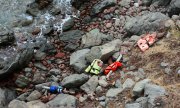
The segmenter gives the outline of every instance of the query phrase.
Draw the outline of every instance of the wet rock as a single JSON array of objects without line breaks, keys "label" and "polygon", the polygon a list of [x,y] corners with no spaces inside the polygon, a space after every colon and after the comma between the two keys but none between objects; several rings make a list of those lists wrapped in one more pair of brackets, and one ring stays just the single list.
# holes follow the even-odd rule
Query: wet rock
[{"label": "wet rock", "polygon": [[93,15],[95,15],[103,11],[105,8],[116,5],[117,1],[115,0],[104,0],[100,2],[93,6],[90,14]]},{"label": "wet rock", "polygon": [[155,103],[154,102],[157,97],[161,96],[165,96],[167,94],[164,88],[157,85],[151,84],[147,84],[145,85],[144,96],[148,97],[148,108],[151,107],[155,107]]},{"label": "wet rock", "polygon": [[126,25],[125,23],[125,27],[124,27],[128,34],[126,34],[130,36],[134,34],[136,35],[140,35],[143,34],[147,32],[156,31],[160,28],[162,28],[161,22],[165,21],[166,20],[170,18],[165,15],[159,12],[148,12],[150,13],[145,13],[141,16],[138,16],[128,19]]},{"label": "wet rock", "polygon": [[146,97],[141,97],[137,99],[136,100],[135,102],[139,103],[141,106],[141,108],[148,108],[148,98]]},{"label": "wet rock", "polygon": [[172,0],[170,3],[169,9],[168,10],[169,16],[175,15],[179,15],[180,11],[180,1],[178,0]]},{"label": "wet rock", "polygon": [[123,89],[127,89],[132,88],[135,83],[132,79],[129,78],[127,79],[126,80],[123,84]]},{"label": "wet rock", "polygon": [[42,60],[46,57],[46,53],[39,51],[37,51],[34,56],[35,60]]},{"label": "wet rock", "polygon": [[61,85],[67,88],[74,88],[79,87],[83,84],[89,79],[87,75],[83,74],[73,74],[69,76],[68,76],[63,79],[61,83],[63,84]]},{"label": "wet rock", "polygon": [[118,78],[115,83],[115,87],[118,88],[122,88],[122,84],[120,80]]},{"label": "wet rock", "polygon": [[33,64],[35,65],[34,66],[38,68],[39,69],[46,71],[47,69],[42,63],[38,62],[37,62]]},{"label": "wet rock", "polygon": [[121,43],[122,43],[122,41],[118,39],[114,40],[101,46],[96,46],[91,48],[90,53],[89,52],[86,56],[86,58],[88,62],[92,62],[93,60],[98,58],[102,60],[103,61],[105,61],[116,52],[119,51]]},{"label": "wet rock", "polygon": [[150,79],[146,79],[142,80],[136,83],[133,89],[133,94],[136,96],[141,96],[141,95],[143,92],[146,84],[150,82]]},{"label": "wet rock", "polygon": [[44,83],[46,79],[44,78],[41,72],[37,71],[34,73],[34,74],[32,82],[35,84],[39,84]]},{"label": "wet rock", "polygon": [[139,103],[129,103],[131,104],[127,104],[126,103],[125,108],[142,108]]},{"label": "wet rock", "polygon": [[27,106],[29,106],[26,108],[48,108],[46,104],[42,103],[40,100],[36,100],[36,101],[27,102]]},{"label": "wet rock", "polygon": [[30,81],[28,78],[22,75],[19,75],[15,82],[15,83],[18,87],[23,88],[29,85]]},{"label": "wet rock", "polygon": [[8,106],[7,105],[9,104],[9,102],[16,98],[16,94],[15,91],[13,91],[9,89],[3,88],[4,89],[0,88],[0,108],[4,108]]},{"label": "wet rock", "polygon": [[124,90],[121,88],[112,88],[108,90],[106,94],[106,97],[110,98],[114,98]]},{"label": "wet rock", "polygon": [[7,28],[4,28],[0,27],[0,46],[8,44],[12,44],[15,39],[14,34],[15,33]]},{"label": "wet rock", "polygon": [[130,7],[131,0],[123,0],[120,2],[120,6],[125,7]]},{"label": "wet rock", "polygon": [[94,29],[84,35],[82,36],[81,45],[81,46],[85,48],[88,47],[99,45],[101,44],[103,40],[105,41],[106,39],[106,41],[111,39],[110,36],[104,34],[99,31],[99,29]]},{"label": "wet rock", "polygon": [[81,49],[83,50],[79,50],[73,53],[72,54],[70,57],[70,65],[74,68],[76,72],[80,73],[84,71],[87,66],[87,63],[85,59],[86,53],[87,55],[90,51],[90,49]]},{"label": "wet rock", "polygon": [[34,90],[27,98],[26,97],[27,101],[32,101],[37,100],[41,97],[41,93],[36,90]]},{"label": "wet rock", "polygon": [[98,85],[98,77],[97,76],[93,76],[87,81],[89,82],[87,82],[80,87],[80,88],[88,94],[90,94],[94,92],[95,92],[96,88]]},{"label": "wet rock", "polygon": [[29,108],[27,104],[23,101],[15,100],[14,100],[10,102],[8,106],[8,108]]},{"label": "wet rock", "polygon": [[28,64],[33,56],[33,50],[32,48],[28,48],[22,51],[18,54],[17,55],[16,57],[10,58],[13,60],[9,60],[5,67],[4,68],[0,70],[0,79],[2,79],[6,77],[8,75],[13,72],[15,72],[15,70],[19,70],[23,68],[27,65],[28,65]]},{"label": "wet rock", "polygon": [[60,107],[64,108],[66,107],[67,108],[76,108],[77,104],[77,100],[74,96],[66,94],[60,94],[58,95],[52,100],[47,103],[48,106],[54,108],[62,108]]},{"label": "wet rock", "polygon": [[63,24],[62,30],[65,31],[69,30],[70,29],[74,26],[74,19],[72,18],[70,19]]}]

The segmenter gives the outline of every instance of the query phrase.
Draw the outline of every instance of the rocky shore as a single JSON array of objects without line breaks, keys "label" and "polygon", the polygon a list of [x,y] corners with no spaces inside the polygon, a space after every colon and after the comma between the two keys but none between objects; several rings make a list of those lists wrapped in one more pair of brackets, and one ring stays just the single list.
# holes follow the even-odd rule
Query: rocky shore
[{"label": "rocky shore", "polygon": [[[23,6],[23,11],[14,6],[15,10],[18,10],[14,13],[8,13],[14,16],[5,23],[0,25],[0,108],[179,108],[180,98],[180,8],[180,0],[27,0],[27,2],[13,2]],[[113,73],[108,80],[104,74],[95,75],[85,72],[85,69],[92,63],[94,59],[101,59],[106,67],[114,62],[118,57],[120,52],[122,53],[121,63],[124,65]],[[137,45],[137,41],[145,34],[152,33],[157,32],[157,41],[146,51],[142,53]],[[63,86],[63,93],[56,93],[54,94],[43,88],[43,86],[53,86]],[[2,4],[12,4],[9,2],[2,2]],[[5,13],[6,8],[3,8]],[[21,15],[17,14],[24,13]]]}]

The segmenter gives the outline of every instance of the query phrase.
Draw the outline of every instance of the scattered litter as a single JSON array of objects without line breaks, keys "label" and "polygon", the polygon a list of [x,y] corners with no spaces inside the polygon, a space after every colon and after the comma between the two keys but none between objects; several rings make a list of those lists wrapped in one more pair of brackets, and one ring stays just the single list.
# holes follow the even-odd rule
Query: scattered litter
[{"label": "scattered litter", "polygon": [[151,34],[147,34],[141,37],[143,38],[139,39],[137,43],[139,47],[141,50],[142,51],[144,52],[145,51],[150,47],[148,46],[154,45],[152,44],[156,41],[157,33],[156,34],[155,32]]},{"label": "scattered litter", "polygon": [[121,52],[117,60],[115,61],[117,62],[115,62],[110,65],[105,69],[104,74],[107,75],[106,78],[109,79],[109,77],[112,73],[113,72],[117,70],[117,68],[122,66],[122,64],[123,63],[119,62],[122,57],[122,56]]},{"label": "scattered litter", "polygon": [[89,72],[93,74],[97,74],[96,75],[100,73],[102,68],[103,62],[101,60],[97,59],[96,59],[91,63],[92,64],[88,66],[85,71],[86,72],[88,73]]},{"label": "scattered litter", "polygon": [[49,90],[49,92],[54,93],[62,93],[63,87],[59,86],[53,86],[47,87],[49,86],[45,86],[41,87],[47,90]]}]

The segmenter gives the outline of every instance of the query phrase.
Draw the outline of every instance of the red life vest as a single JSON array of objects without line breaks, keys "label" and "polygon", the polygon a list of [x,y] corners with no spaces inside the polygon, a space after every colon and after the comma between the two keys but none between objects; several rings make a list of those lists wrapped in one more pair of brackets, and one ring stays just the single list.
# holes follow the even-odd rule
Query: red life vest
[{"label": "red life vest", "polygon": [[118,67],[121,67],[122,65],[122,63],[118,61],[115,62],[110,65],[105,69],[104,74],[107,75],[112,69],[112,71],[116,71]]}]

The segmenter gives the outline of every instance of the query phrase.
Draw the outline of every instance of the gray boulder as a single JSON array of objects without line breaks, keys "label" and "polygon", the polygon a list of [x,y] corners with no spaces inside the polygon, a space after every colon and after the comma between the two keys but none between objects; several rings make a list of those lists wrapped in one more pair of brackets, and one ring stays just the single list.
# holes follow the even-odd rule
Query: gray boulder
[{"label": "gray boulder", "polygon": [[0,88],[0,108],[3,108],[7,106],[9,102],[16,98],[16,96],[15,91],[13,91],[9,89],[3,88],[4,89]]},{"label": "gray boulder", "polygon": [[120,2],[120,6],[125,7],[130,7],[131,0],[123,0]]},{"label": "gray boulder", "polygon": [[12,26],[15,27],[27,26],[33,23],[34,18],[32,16],[25,14],[22,15],[18,18],[13,21]]},{"label": "gray boulder", "polygon": [[28,48],[24,50],[23,51],[16,55],[16,57],[13,57],[8,61],[3,64],[5,65],[3,69],[0,69],[0,79],[6,78],[4,77],[11,73],[15,71],[15,70],[19,70],[23,68],[27,65],[28,65],[28,64],[33,56],[33,50],[32,48]]},{"label": "gray boulder", "polygon": [[106,94],[106,97],[110,98],[114,98],[124,90],[121,88],[112,88],[108,90]]},{"label": "gray boulder", "polygon": [[40,100],[36,100],[36,101],[27,102],[27,104],[28,108],[48,108],[46,104],[42,103]]},{"label": "gray boulder", "polygon": [[170,5],[168,11],[168,12],[170,16],[175,15],[179,15],[180,11],[180,0],[172,0],[170,3]]},{"label": "gray boulder", "polygon": [[42,60],[46,57],[46,53],[39,51],[37,51],[34,56],[35,60]]},{"label": "gray boulder", "polygon": [[42,96],[41,93],[36,90],[34,90],[27,98],[26,97],[27,101],[32,101],[37,100]]},{"label": "gray boulder", "polygon": [[145,85],[144,96],[147,96],[148,98],[148,108],[150,108],[155,107],[155,103],[154,103],[156,98],[158,98],[160,96],[165,96],[167,94],[164,88],[157,85],[151,84],[147,84]]},{"label": "gray boulder", "polygon": [[67,88],[74,88],[79,87],[85,83],[89,78],[87,75],[83,74],[73,74],[69,76],[68,76],[63,79],[61,83],[63,84],[61,85]]},{"label": "gray boulder", "polygon": [[152,0],[152,4],[155,4],[159,6],[167,6],[170,2],[172,0]]},{"label": "gray boulder", "polygon": [[142,5],[149,6],[151,5],[152,1],[153,0],[142,0]]},{"label": "gray boulder", "polygon": [[89,82],[87,82],[80,87],[80,88],[88,94],[94,93],[96,89],[96,88],[98,85],[98,77],[94,75],[94,76],[91,77],[88,81]]},{"label": "gray boulder", "polygon": [[48,107],[49,108],[49,107],[52,108],[76,108],[77,104],[77,100],[74,96],[66,94],[60,94],[58,95],[52,100],[47,103]]},{"label": "gray boulder", "polygon": [[150,82],[150,79],[146,79],[142,80],[136,83],[133,89],[133,94],[136,96],[141,96],[142,93],[144,89],[146,84]]},{"label": "gray boulder", "polygon": [[8,108],[29,108],[27,104],[23,101],[15,100],[14,100],[10,102],[8,106]]},{"label": "gray boulder", "polygon": [[129,78],[127,79],[126,80],[123,84],[123,89],[128,89],[132,88],[135,83],[132,79]]},{"label": "gray boulder", "polygon": [[85,71],[83,70],[87,67],[87,63],[85,59],[86,53],[87,55],[90,51],[90,49],[81,49],[83,50],[79,50],[73,53],[72,54],[70,57],[70,65],[74,68],[76,72],[80,72],[78,73]]},{"label": "gray boulder", "polygon": [[120,47],[122,43],[122,41],[118,39],[117,39],[115,40],[114,40],[101,46],[96,46],[91,48],[90,52],[86,55],[86,58],[88,62],[91,62],[95,59],[102,59],[100,60],[104,61],[108,60],[110,56],[112,56],[115,52],[119,51]]},{"label": "gray boulder", "polygon": [[140,104],[142,108],[148,108],[148,98],[146,97],[141,97],[135,100],[137,101],[134,101]]},{"label": "gray boulder", "polygon": [[90,14],[93,15],[95,15],[103,11],[105,8],[116,5],[117,1],[118,0],[102,0],[102,1],[93,6]]},{"label": "gray boulder", "polygon": [[127,104],[126,103],[125,108],[142,108],[139,103],[129,103],[131,104]]},{"label": "gray boulder", "polygon": [[170,18],[165,15],[159,12],[147,12],[149,13],[145,13],[141,16],[138,16],[128,19],[125,25],[124,29],[126,30],[128,34],[127,34],[128,36],[135,35],[139,35],[143,34],[147,32],[151,32],[156,31],[161,28],[162,28],[162,25],[161,25],[163,21],[165,21]]},{"label": "gray boulder", "polygon": [[70,29],[74,26],[74,19],[72,18],[70,19],[63,24],[62,30],[65,31],[69,30]]},{"label": "gray boulder", "polygon": [[47,67],[45,67],[41,62],[37,62],[33,64],[35,65],[34,66],[41,70],[46,71],[47,71]]},{"label": "gray boulder", "polygon": [[94,29],[89,32],[82,36],[81,45],[81,46],[85,48],[88,47],[99,45],[101,44],[103,40],[110,40],[110,36],[104,34],[99,31],[99,29]]}]

